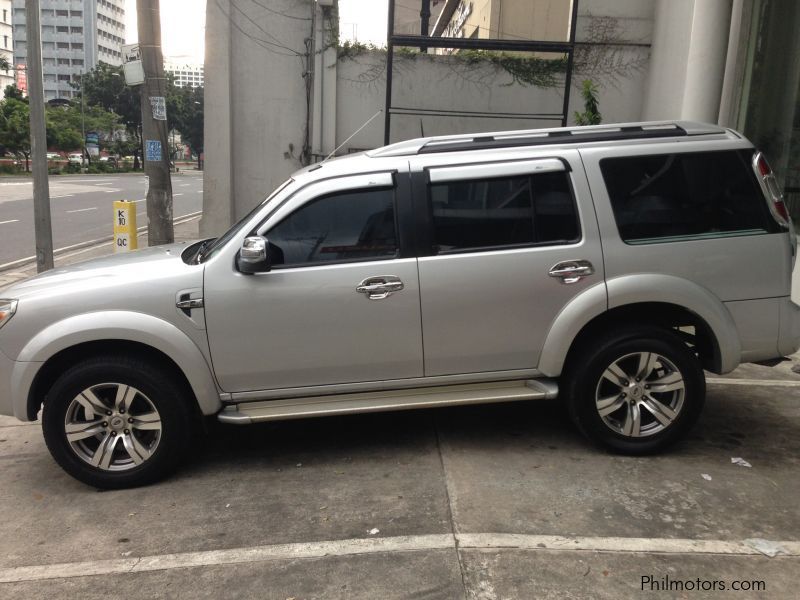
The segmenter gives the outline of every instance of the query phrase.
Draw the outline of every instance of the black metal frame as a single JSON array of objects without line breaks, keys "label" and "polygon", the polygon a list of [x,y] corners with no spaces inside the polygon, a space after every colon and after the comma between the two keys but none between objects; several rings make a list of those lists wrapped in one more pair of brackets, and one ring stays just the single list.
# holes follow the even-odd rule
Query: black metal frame
[{"label": "black metal frame", "polygon": [[[573,0],[572,5],[569,40],[565,42],[539,41],[533,40],[479,39],[440,37],[425,35],[394,35],[395,0],[389,0],[387,42],[386,92],[384,114],[384,144],[390,143],[391,114],[450,116],[473,116],[485,118],[509,118],[551,120],[560,120],[562,127],[567,125],[572,78],[574,63],[575,41],[577,22],[578,0]],[[567,55],[567,66],[565,75],[563,108],[561,113],[491,113],[475,111],[452,111],[444,109],[413,109],[392,106],[392,93],[395,46],[410,47],[418,47],[424,51],[430,48],[446,48],[561,53]],[[430,18],[430,0],[422,0],[420,16],[421,32],[427,32]]]}]

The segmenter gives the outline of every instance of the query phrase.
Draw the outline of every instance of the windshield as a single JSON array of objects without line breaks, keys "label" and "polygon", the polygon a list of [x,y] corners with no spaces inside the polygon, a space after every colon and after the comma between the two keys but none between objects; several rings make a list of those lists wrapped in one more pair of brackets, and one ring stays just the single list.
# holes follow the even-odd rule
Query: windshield
[{"label": "windshield", "polygon": [[268,197],[262,202],[258,204],[246,215],[221,236],[210,242],[207,248],[203,249],[198,257],[198,262],[203,262],[210,258],[220,250],[229,241],[239,233],[258,211],[259,211],[269,202],[295,181],[293,179],[289,179],[281,185]]}]

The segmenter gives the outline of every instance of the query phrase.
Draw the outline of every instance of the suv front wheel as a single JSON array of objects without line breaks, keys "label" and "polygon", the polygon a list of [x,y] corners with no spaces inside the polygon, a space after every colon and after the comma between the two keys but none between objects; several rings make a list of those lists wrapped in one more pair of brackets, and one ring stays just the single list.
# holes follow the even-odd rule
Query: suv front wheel
[{"label": "suv front wheel", "polygon": [[149,362],[125,357],[98,357],[81,363],[67,370],[55,383],[47,395],[43,409],[42,422],[45,441],[56,462],[76,479],[99,488],[126,488],[151,483],[172,471],[186,453],[191,437],[192,421],[187,394],[170,373]]},{"label": "suv front wheel", "polygon": [[580,352],[571,360],[562,383],[572,420],[590,440],[617,452],[636,455],[660,451],[680,438],[695,424],[701,412],[705,397],[705,382],[702,369],[696,356],[676,334],[669,330],[651,327],[633,327],[608,334]]}]

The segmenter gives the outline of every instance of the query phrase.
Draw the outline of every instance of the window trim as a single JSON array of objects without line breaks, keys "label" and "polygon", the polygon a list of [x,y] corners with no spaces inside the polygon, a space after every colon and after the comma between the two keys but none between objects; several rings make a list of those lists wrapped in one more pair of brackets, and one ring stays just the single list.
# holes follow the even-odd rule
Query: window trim
[{"label": "window trim", "polygon": [[[379,185],[364,187],[344,188],[313,196],[277,221],[267,229],[265,224],[269,217],[258,227],[259,233],[269,241],[269,232],[299,211],[314,203],[335,195],[370,192],[375,191],[392,190],[392,204],[394,212],[394,223],[396,247],[394,254],[369,258],[359,258],[314,262],[271,265],[270,270],[287,270],[301,268],[313,268],[337,265],[396,260],[403,257],[398,206],[398,187],[395,174],[391,173],[393,182],[388,185]],[[280,206],[271,214],[273,215],[279,210]]]},{"label": "window trim", "polygon": [[[619,154],[601,157],[597,163],[610,210],[619,239],[627,246],[647,246],[659,244],[672,243],[698,242],[739,237],[750,237],[780,233],[781,231],[771,229],[774,220],[769,214],[767,220],[767,229],[738,229],[729,231],[709,232],[704,233],[630,239],[623,237],[614,207],[614,203],[602,164],[612,160],[629,159],[645,159],[657,157],[690,154],[694,155],[727,153],[736,155],[754,189],[760,195],[764,195],[752,169],[749,165],[747,157],[756,150],[752,147],[748,149],[737,148],[725,149],[694,150],[658,152],[630,154]],[[762,201],[765,211],[769,210],[766,204]]]},{"label": "window trim", "polygon": [[[435,167],[425,167],[421,175],[425,186],[423,195],[419,195],[420,181],[415,189],[415,197],[422,198],[422,206],[417,209],[424,212],[424,235],[420,236],[418,256],[445,256],[515,250],[545,248],[549,247],[558,248],[579,245],[584,241],[584,233],[580,210],[574,184],[569,166],[563,158],[555,157],[544,157],[535,159],[524,159],[520,161],[504,161],[490,164],[499,166],[522,162],[526,163],[539,162],[543,160],[557,160],[562,164],[562,168],[544,171],[533,172],[529,171],[521,174],[507,172],[493,177],[485,177],[481,179],[474,177],[453,180],[433,182],[430,179],[430,170]],[[431,198],[431,185],[447,183],[451,181],[464,181],[494,179],[499,179],[511,177],[518,177],[526,175],[532,177],[541,173],[564,172],[567,181],[569,193],[572,201],[577,228],[577,236],[572,240],[560,241],[532,242],[521,244],[511,244],[442,250],[436,249],[434,234],[433,209]],[[465,165],[464,168],[469,168],[473,165]],[[423,247],[427,242],[427,248]]]},{"label": "window trim", "polygon": [[429,167],[429,183],[436,184],[452,182],[507,178],[511,177],[565,171],[564,165],[559,159],[529,159],[523,161],[495,163],[484,163],[468,165]]}]

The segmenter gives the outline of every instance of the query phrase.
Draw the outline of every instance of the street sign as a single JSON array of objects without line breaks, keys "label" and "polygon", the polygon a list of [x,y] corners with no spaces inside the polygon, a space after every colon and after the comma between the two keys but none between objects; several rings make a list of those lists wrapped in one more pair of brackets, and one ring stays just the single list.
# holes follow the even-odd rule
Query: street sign
[{"label": "street sign", "polygon": [[146,140],[145,149],[145,160],[152,162],[158,162],[162,160],[162,155],[161,142],[157,140]]},{"label": "street sign", "polygon": [[140,48],[138,44],[130,44],[128,45],[122,45],[123,68],[126,84],[130,86],[139,85],[143,84],[145,80],[141,57]]},{"label": "street sign", "polygon": [[128,201],[114,201],[113,205],[114,213],[114,252],[127,252],[138,248],[137,228],[136,219],[136,204]]},{"label": "street sign", "polygon": [[91,156],[99,156],[99,134],[96,132],[86,132],[85,144],[87,153]]}]

